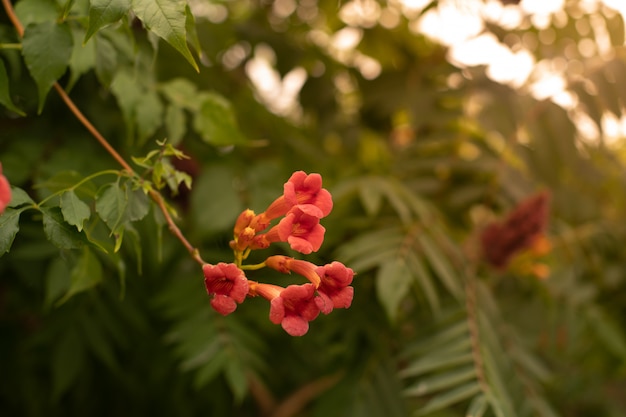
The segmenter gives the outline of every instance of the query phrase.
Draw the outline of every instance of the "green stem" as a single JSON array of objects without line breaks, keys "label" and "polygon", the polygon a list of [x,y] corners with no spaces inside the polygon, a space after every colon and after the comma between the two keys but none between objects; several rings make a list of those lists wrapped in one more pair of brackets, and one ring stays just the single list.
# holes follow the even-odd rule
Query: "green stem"
[{"label": "green stem", "polygon": [[123,175],[123,171],[117,170],[104,170],[90,175],[82,179],[78,182],[72,186],[65,188],[54,193],[45,198],[36,205],[41,206],[51,199],[64,193],[68,191],[73,190],[79,187],[86,182],[90,180],[99,176],[106,175],[114,175],[119,176]]},{"label": "green stem", "polygon": [[257,270],[266,267],[265,261],[264,263],[263,261],[262,263],[250,265],[239,265],[239,268],[243,270]]}]

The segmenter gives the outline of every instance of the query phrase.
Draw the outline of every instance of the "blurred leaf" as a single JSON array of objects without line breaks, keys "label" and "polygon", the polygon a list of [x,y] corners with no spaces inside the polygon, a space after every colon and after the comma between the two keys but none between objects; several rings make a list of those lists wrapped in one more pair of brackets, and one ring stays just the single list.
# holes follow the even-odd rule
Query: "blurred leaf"
[{"label": "blurred leaf", "polygon": [[59,257],[52,260],[52,261],[47,270],[45,278],[45,289],[44,306],[49,309],[54,304],[56,300],[68,291],[71,281],[70,272],[65,261]]},{"label": "blurred leaf", "polygon": [[482,417],[488,408],[488,403],[486,397],[483,395],[478,395],[472,400],[469,406],[465,417]]},{"label": "blurred leaf", "polygon": [[4,106],[8,109],[22,116],[26,115],[24,112],[15,106],[11,98],[9,87],[9,80],[7,72],[3,61],[0,61],[0,104]]},{"label": "blurred leaf", "polygon": [[89,219],[91,212],[89,206],[79,199],[73,190],[69,190],[61,195],[60,204],[61,209],[64,219],[71,225],[76,226],[79,232],[82,231],[84,221]]},{"label": "blurred leaf", "polygon": [[206,143],[216,146],[243,145],[247,143],[247,141],[238,129],[235,114],[230,103],[224,98],[216,94],[206,94],[199,112],[194,116],[193,127]]},{"label": "blurred leaf", "polygon": [[102,280],[103,276],[102,265],[98,259],[88,247],[84,247],[79,257],[77,262],[72,269],[70,275],[70,284],[68,290],[60,300],[56,304],[57,306],[62,304],[78,293],[85,291],[99,284]]},{"label": "blurred leaf", "polygon": [[460,402],[469,398],[480,392],[480,386],[475,382],[471,382],[444,393],[438,395],[433,398],[421,409],[417,415],[426,415],[435,411],[443,409],[453,404]]},{"label": "blurred leaf", "polygon": [[83,36],[83,32],[78,30],[72,30],[74,47],[70,58],[69,65],[71,75],[66,88],[69,90],[73,87],[80,77],[95,67],[96,59],[96,53],[95,42],[89,42],[84,44],[80,41]]},{"label": "blurred leaf", "polygon": [[22,53],[26,64],[37,85],[39,94],[39,103],[38,112],[41,113],[48,92],[53,85],[64,73],[68,65],[73,50],[73,39],[71,31],[67,25],[50,22],[44,22],[27,26],[24,33]]},{"label": "blurred leaf", "polygon": [[27,26],[33,23],[51,22],[56,20],[59,15],[59,11],[57,5],[54,0],[21,0],[15,4],[15,12],[22,25]]},{"label": "blurred leaf", "polygon": [[144,144],[147,139],[163,124],[163,105],[155,91],[151,90],[146,90],[136,108],[136,114],[137,132],[139,145]]},{"label": "blurred leaf", "polygon": [[476,373],[473,364],[470,366],[466,366],[458,368],[442,373],[438,373],[432,376],[420,379],[417,383],[409,387],[404,390],[404,395],[411,396],[417,396],[428,395],[440,390],[452,389],[460,384],[476,377]]},{"label": "blurred leaf", "polygon": [[234,173],[225,165],[213,165],[205,169],[196,180],[191,198],[191,215],[196,233],[206,234],[221,230],[231,229],[234,225],[234,221],[244,208],[237,191],[234,186]]},{"label": "blurred leaf", "polygon": [[130,8],[130,0],[90,0],[89,17],[87,32],[86,32],[83,43],[85,43],[101,28],[109,24],[117,22],[127,14]]},{"label": "blurred leaf", "polygon": [[187,45],[186,28],[187,19],[185,10],[186,2],[166,0],[131,0],[131,6],[133,11],[149,30],[153,32],[165,40],[183,55],[183,56],[192,66],[195,70],[199,72],[199,68]]},{"label": "blurred leaf", "polygon": [[187,130],[186,123],[186,118],[183,110],[179,107],[172,105],[168,105],[166,109],[164,122],[167,130],[167,140],[174,146],[179,144],[183,138]]},{"label": "blurred leaf", "polygon": [[377,273],[376,278],[376,288],[379,302],[383,305],[391,322],[397,321],[399,306],[408,293],[411,285],[411,274],[404,260],[400,258],[396,258],[383,263]]},{"label": "blurred leaf", "polygon": [[106,37],[97,35],[92,42],[95,47],[95,69],[96,75],[101,83],[106,87],[110,86],[118,69],[118,54],[112,43]]}]

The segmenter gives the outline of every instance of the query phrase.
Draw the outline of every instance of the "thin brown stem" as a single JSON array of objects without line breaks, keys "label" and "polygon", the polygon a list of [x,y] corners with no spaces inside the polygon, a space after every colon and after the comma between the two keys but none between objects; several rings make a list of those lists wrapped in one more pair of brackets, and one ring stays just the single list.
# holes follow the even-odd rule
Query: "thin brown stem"
[{"label": "thin brown stem", "polygon": [[[129,175],[133,176],[137,175],[130,165],[126,161],[110,144],[107,140],[95,127],[80,110],[58,82],[52,85],[73,114],[89,132],[114,159],[127,171]],[[162,212],[168,225],[170,231],[185,247],[195,261],[202,265],[206,263],[200,256],[198,251],[184,236],[172,218],[161,194],[152,188],[149,193],[150,197],[157,205]],[[15,12],[10,0],[1,0],[7,15],[15,28],[20,38],[24,36],[24,29]]]},{"label": "thin brown stem", "polygon": [[14,11],[13,7],[10,0],[2,0],[3,5],[6,12],[11,22],[17,31],[20,38],[24,36],[24,28]]}]

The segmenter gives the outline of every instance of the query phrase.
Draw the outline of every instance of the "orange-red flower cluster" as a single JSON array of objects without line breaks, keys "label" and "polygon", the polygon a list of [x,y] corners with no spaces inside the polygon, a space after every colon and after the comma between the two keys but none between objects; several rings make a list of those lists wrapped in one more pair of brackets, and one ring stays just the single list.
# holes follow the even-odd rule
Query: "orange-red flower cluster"
[{"label": "orange-red flower cluster", "polygon": [[11,190],[9,182],[6,177],[2,173],[2,166],[0,163],[0,214],[2,214],[10,202],[12,197],[11,196]]},{"label": "orange-red flower cluster", "polygon": [[[305,335],[309,328],[309,323],[321,313],[328,314],[335,308],[348,308],[351,304],[354,292],[351,282],[355,271],[336,261],[323,266],[281,255],[270,256],[263,263],[255,265],[243,265],[251,250],[265,249],[275,242],[287,242],[293,250],[305,254],[319,250],[324,239],[325,229],[319,221],[331,212],[333,204],[331,194],[322,187],[322,177],[318,174],[299,171],[293,174],[284,186],[283,194],[279,197],[262,213],[257,215],[250,209],[245,210],[238,216],[234,228],[234,237],[230,244],[235,256],[234,263],[204,264],[203,269],[207,294],[212,295],[211,306],[222,315],[231,314],[246,297],[261,296],[270,302],[269,320],[276,324],[280,324],[287,333],[293,336]],[[287,274],[295,273],[305,278],[310,282],[299,285],[290,285],[285,288],[273,284],[261,283],[248,280],[243,270],[258,269],[265,267]],[[276,224],[270,228],[271,223],[280,218]]]}]

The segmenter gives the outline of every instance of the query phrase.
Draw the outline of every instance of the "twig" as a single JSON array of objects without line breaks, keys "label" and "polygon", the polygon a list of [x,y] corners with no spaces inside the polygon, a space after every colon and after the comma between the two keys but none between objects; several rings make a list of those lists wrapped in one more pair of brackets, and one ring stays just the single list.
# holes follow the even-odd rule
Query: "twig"
[{"label": "twig", "polygon": [[[130,165],[126,161],[110,144],[104,136],[100,133],[80,110],[57,81],[53,86],[64,102],[73,114],[89,132],[101,145],[132,177],[137,175]],[[185,247],[195,261],[202,265],[206,264],[200,256],[198,251],[184,236],[174,221],[168,210],[163,198],[161,194],[153,189],[150,189],[149,195],[162,212],[168,225],[170,231]],[[1,0],[7,15],[15,28],[20,38],[24,37],[24,28],[16,15],[10,0]]]}]

